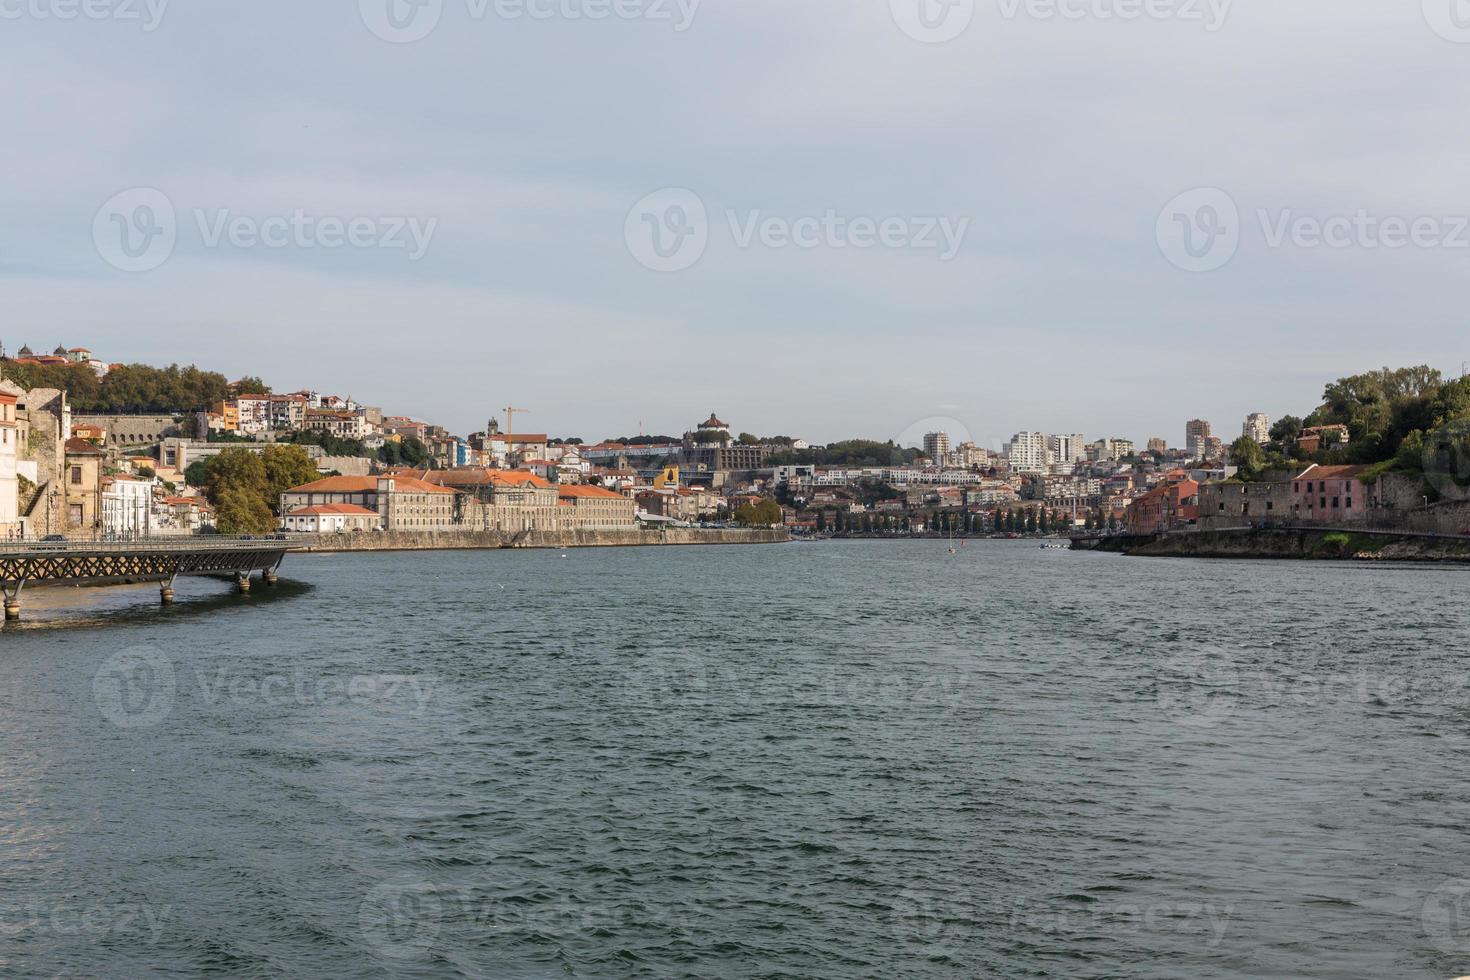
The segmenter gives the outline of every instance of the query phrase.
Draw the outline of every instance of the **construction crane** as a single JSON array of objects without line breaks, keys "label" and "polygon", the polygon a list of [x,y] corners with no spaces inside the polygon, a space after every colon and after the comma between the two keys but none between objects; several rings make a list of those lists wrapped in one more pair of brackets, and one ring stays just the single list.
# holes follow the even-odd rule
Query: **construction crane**
[{"label": "construction crane", "polygon": [[507,407],[503,409],[507,418],[507,427],[506,436],[514,435],[514,418],[516,414],[528,414],[530,410],[512,407]]}]

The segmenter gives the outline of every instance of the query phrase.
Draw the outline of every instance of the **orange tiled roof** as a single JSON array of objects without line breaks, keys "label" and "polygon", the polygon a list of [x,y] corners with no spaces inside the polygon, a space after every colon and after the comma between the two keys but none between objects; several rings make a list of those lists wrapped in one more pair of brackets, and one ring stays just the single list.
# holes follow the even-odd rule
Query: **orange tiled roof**
[{"label": "orange tiled roof", "polygon": [[[338,476],[325,478],[305,485],[289,489],[286,493],[354,493],[377,492],[379,477]],[[414,478],[394,474],[395,489],[400,492],[453,494],[454,490]]]},{"label": "orange tiled roof", "polygon": [[336,515],[355,516],[367,516],[378,517],[377,512],[356,505],[346,504],[331,504],[297,508],[289,512],[289,516],[332,516]]}]

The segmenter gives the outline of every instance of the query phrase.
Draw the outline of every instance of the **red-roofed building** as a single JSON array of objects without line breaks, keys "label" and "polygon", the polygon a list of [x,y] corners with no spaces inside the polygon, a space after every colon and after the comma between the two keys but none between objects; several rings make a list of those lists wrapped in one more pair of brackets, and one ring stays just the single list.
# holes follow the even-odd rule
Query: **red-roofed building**
[{"label": "red-roofed building", "polygon": [[357,533],[378,530],[382,525],[382,517],[377,511],[351,504],[326,504],[308,507],[299,507],[285,514],[283,524],[285,530],[302,533]]},{"label": "red-roofed building", "polygon": [[1186,477],[1169,482],[1162,482],[1144,494],[1132,500],[1128,506],[1126,520],[1128,531],[1135,534],[1151,534],[1196,524],[1199,516],[1199,483]]}]

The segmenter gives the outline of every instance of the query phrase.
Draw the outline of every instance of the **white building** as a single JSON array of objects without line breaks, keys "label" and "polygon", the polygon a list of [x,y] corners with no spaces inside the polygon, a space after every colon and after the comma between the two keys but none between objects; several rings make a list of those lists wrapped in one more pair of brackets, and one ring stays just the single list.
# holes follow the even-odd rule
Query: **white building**
[{"label": "white building", "polygon": [[132,536],[147,536],[154,527],[152,511],[155,480],[122,475],[103,478],[101,494],[102,529],[105,533]]},{"label": "white building", "polygon": [[19,485],[17,467],[19,448],[19,436],[17,416],[18,399],[25,392],[9,382],[0,382],[0,537],[19,537],[22,531],[19,509]]},{"label": "white building", "polygon": [[923,450],[925,455],[937,464],[943,465],[948,462],[951,449],[951,440],[947,432],[932,432],[926,434],[923,439]]},{"label": "white building", "polygon": [[1087,446],[1083,434],[1079,433],[1070,434],[1052,435],[1048,437],[1048,447],[1053,455],[1053,463],[1073,463],[1087,460]]},{"label": "white building", "polygon": [[1053,461],[1048,444],[1048,435],[1041,432],[1020,432],[1013,436],[1006,453],[1012,470],[1019,473],[1040,473],[1045,471]]},{"label": "white building", "polygon": [[1249,437],[1258,443],[1263,445],[1270,440],[1270,418],[1264,413],[1251,413],[1243,425],[1243,435]]}]

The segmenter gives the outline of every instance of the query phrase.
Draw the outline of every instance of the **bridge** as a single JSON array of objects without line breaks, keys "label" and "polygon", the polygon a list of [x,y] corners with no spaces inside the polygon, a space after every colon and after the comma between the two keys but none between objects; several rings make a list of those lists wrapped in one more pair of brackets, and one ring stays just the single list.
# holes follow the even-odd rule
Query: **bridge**
[{"label": "bridge", "polygon": [[283,537],[231,537],[205,536],[121,541],[76,541],[0,542],[0,586],[7,621],[20,619],[20,596],[26,584],[47,583],[102,584],[159,580],[161,600],[165,605],[173,604],[175,580],[180,576],[233,576],[240,592],[250,591],[252,574],[258,571],[264,584],[273,586],[278,580],[278,570],[287,553],[301,546]]}]

